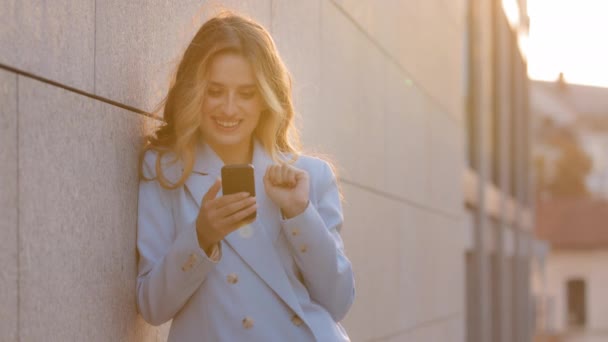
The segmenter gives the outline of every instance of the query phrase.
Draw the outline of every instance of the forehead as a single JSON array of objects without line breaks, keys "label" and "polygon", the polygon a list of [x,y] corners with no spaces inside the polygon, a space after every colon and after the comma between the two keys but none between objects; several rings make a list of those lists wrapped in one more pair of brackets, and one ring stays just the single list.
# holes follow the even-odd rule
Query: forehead
[{"label": "forehead", "polygon": [[256,82],[253,70],[247,59],[240,55],[235,53],[223,53],[214,57],[211,62],[209,68],[209,82],[216,83],[227,86],[233,86],[254,85]]}]

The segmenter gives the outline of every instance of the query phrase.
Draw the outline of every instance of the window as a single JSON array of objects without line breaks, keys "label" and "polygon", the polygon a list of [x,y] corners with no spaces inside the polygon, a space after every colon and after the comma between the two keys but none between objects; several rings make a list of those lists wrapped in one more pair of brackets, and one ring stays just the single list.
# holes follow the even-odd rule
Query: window
[{"label": "window", "polygon": [[586,323],[586,285],[584,280],[580,279],[572,279],[567,282],[567,322],[569,327],[574,328],[584,327]]}]

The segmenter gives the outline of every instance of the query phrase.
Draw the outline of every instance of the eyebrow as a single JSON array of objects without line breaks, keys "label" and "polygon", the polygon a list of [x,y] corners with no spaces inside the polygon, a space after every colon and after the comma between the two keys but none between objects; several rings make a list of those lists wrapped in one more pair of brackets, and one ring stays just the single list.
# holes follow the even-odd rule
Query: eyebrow
[{"label": "eyebrow", "polygon": [[[258,86],[255,84],[244,84],[237,87],[242,89],[244,88],[248,89],[251,88],[255,88]],[[219,82],[213,81],[212,81],[208,83],[212,86],[223,87],[225,87],[225,85]]]}]

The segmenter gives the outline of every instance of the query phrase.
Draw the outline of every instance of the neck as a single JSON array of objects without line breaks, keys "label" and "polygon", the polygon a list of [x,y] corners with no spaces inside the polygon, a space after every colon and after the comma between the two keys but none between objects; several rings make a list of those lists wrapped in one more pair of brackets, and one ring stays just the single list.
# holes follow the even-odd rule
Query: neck
[{"label": "neck", "polygon": [[236,145],[226,146],[210,144],[209,145],[215,152],[218,156],[226,165],[235,164],[249,164],[252,162],[253,154],[253,140],[247,140],[240,144]]}]

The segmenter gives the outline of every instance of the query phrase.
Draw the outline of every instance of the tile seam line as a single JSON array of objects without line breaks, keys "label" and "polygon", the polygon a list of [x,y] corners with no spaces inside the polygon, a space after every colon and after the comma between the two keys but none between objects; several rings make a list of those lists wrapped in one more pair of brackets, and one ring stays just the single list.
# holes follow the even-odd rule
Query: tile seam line
[{"label": "tile seam line", "polygon": [[93,93],[96,93],[96,48],[97,42],[96,35],[97,21],[96,6],[97,0],[95,0],[94,3],[94,7],[93,22],[94,20],[93,27],[94,31],[93,50]]},{"label": "tile seam line", "polygon": [[21,312],[21,268],[21,246],[20,239],[21,241],[20,230],[20,188],[19,165],[20,161],[19,154],[19,126],[20,122],[19,117],[20,108],[19,103],[19,75],[15,73],[16,95],[16,136],[17,140],[16,149],[17,168],[16,179],[17,190],[16,199],[16,205],[17,237],[17,319],[17,333],[16,331],[17,342],[21,342],[21,318],[20,320]]},{"label": "tile seam line", "polygon": [[0,69],[15,73],[17,75],[36,80],[40,82],[54,86],[92,99],[138,114],[157,120],[163,121],[164,120],[160,117],[132,106],[126,105],[110,99],[87,92],[60,83],[13,67],[0,63]]},{"label": "tile seam line", "polygon": [[339,181],[341,182],[380,196],[400,203],[407,204],[418,209],[419,209],[433,213],[437,213],[447,218],[458,219],[462,219],[463,215],[453,212],[448,211],[438,208],[421,204],[406,198],[402,197],[380,190],[375,189],[371,187],[352,181],[339,177]]},{"label": "tile seam line", "polygon": [[396,331],[390,334],[381,336],[380,337],[376,337],[371,341],[382,341],[387,339],[414,332],[416,330],[431,325],[447,321],[462,316],[462,312],[455,312],[450,314],[432,319],[428,321],[422,322],[410,327]]},{"label": "tile seam line", "polygon": [[347,10],[333,0],[329,2],[350,21],[365,37],[374,46],[392,63],[404,74],[409,78],[411,78],[418,87],[432,102],[440,108],[442,114],[457,122],[463,121],[455,115],[457,113],[451,114],[450,112],[441,101],[430,92],[426,87],[422,86],[422,83],[418,82],[414,76],[409,72],[405,68],[396,58],[359,23],[355,19]]}]

